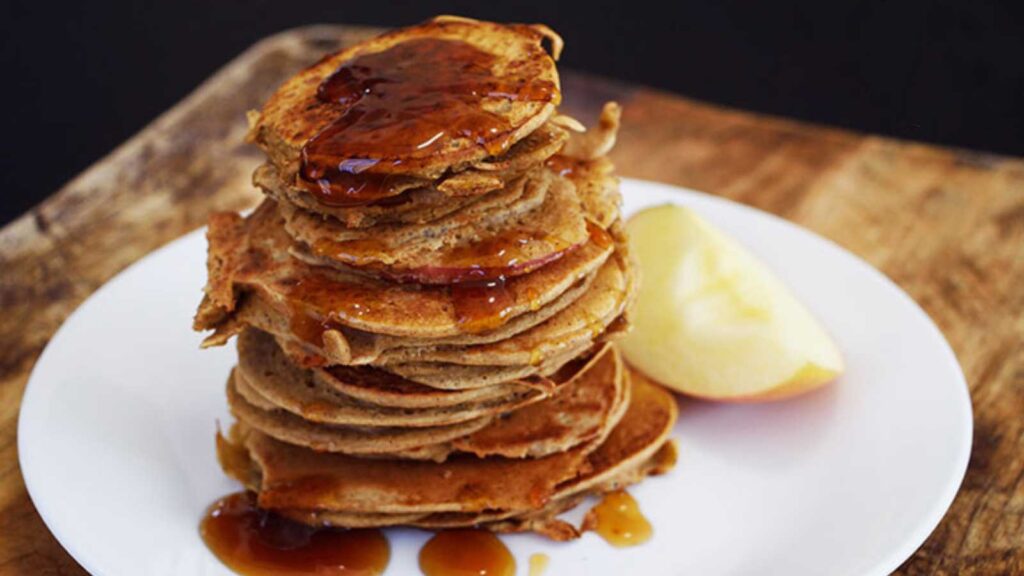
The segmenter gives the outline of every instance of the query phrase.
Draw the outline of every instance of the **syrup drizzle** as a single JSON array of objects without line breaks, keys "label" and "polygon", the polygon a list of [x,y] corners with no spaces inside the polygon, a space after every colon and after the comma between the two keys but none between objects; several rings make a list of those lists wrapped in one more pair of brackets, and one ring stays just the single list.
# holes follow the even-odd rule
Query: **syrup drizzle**
[{"label": "syrup drizzle", "polygon": [[516,563],[508,548],[491,532],[476,529],[443,530],[434,535],[422,548],[419,555],[420,570],[427,576],[514,576]]},{"label": "syrup drizzle", "polygon": [[497,280],[480,282],[465,282],[452,285],[450,289],[457,323],[462,331],[469,333],[479,333],[498,328],[506,322],[514,304],[514,300],[507,287],[503,277]]},{"label": "syrup drizzle", "polygon": [[543,576],[549,564],[550,560],[549,556],[543,553],[533,553],[529,559],[529,576]]},{"label": "syrup drizzle", "polygon": [[555,85],[551,81],[527,78],[504,80],[494,74],[495,56],[465,42],[438,38],[423,38],[400,43],[379,52],[361,55],[345,62],[318,86],[317,98],[328,105],[338,107],[338,117],[305,144],[301,155],[300,180],[322,203],[330,205],[359,205],[395,195],[401,191],[402,173],[408,173],[412,164],[426,160],[451,146],[454,140],[466,139],[484,148],[490,156],[509,148],[515,129],[503,116],[489,112],[482,105],[484,100],[531,101],[551,102],[556,96]]},{"label": "syrup drizzle", "polygon": [[329,330],[340,330],[340,325],[329,320],[314,317],[311,313],[304,310],[299,306],[293,304],[289,308],[289,330],[295,337],[316,348],[324,347],[323,334]]},{"label": "syrup drizzle", "polygon": [[577,173],[586,168],[587,161],[573,158],[559,154],[555,154],[549,158],[546,162],[547,167],[560,176],[574,181]]},{"label": "syrup drizzle", "polygon": [[647,541],[652,536],[652,528],[649,522],[642,514],[636,501],[625,491],[620,490],[606,494],[600,503],[588,512],[585,523],[588,528],[596,531],[602,538],[615,547],[626,547],[638,545]]},{"label": "syrup drizzle", "polygon": [[227,496],[211,505],[200,524],[200,533],[207,546],[225,565],[242,576],[284,576],[314,574],[321,576],[375,576],[383,573],[390,559],[390,549],[387,541],[379,530],[348,530],[328,528],[315,528],[287,520],[275,514],[257,508],[255,495],[250,492],[242,492]]}]

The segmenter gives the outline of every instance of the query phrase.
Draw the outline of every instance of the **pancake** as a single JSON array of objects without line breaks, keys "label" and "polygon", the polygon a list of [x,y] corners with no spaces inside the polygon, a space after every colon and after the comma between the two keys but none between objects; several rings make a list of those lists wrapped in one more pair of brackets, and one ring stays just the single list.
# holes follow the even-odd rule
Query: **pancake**
[{"label": "pancake", "polygon": [[[438,178],[448,170],[464,168],[510,148],[544,123],[559,103],[558,77],[553,60],[541,45],[546,37],[560,47],[560,40],[547,28],[536,26],[505,26],[492,23],[440,17],[420,25],[393,31],[326,57],[286,81],[267,102],[251,130],[250,137],[286,175],[298,174],[301,153],[312,138],[326,139],[325,129],[350,112],[361,112],[345,119],[349,125],[358,121],[364,108],[377,101],[369,97],[325,101],[317,96],[323,82],[344,64],[405,53],[410,57],[451,46],[481,61],[462,66],[483,66],[495,87],[514,86],[521,92],[537,92],[523,98],[496,91],[479,90],[475,99],[445,110],[463,116],[482,115],[502,129],[482,134],[463,134],[456,130],[447,130],[443,136],[424,146],[406,145],[406,118],[399,115],[388,124],[386,133],[380,131],[365,142],[349,137],[348,146],[365,144],[358,158],[373,160],[373,165],[362,170],[383,170],[409,181],[405,189],[423,185]],[[412,121],[441,120],[435,109],[429,119],[412,117]],[[321,163],[320,156],[307,152],[307,159],[315,164]],[[435,74],[435,79],[442,82],[443,69]],[[427,90],[442,90],[445,86],[429,86]],[[403,74],[423,74],[416,69]],[[413,94],[430,96],[432,91]],[[322,160],[329,164],[333,156]]]},{"label": "pancake", "polygon": [[594,160],[584,161],[573,161],[571,171],[564,176],[575,185],[577,195],[590,219],[600,227],[607,229],[620,217],[620,209],[622,198],[619,189],[619,180],[614,174],[614,167],[608,158],[602,157]]},{"label": "pancake", "polygon": [[[423,450],[432,459],[440,461],[448,454],[460,452],[471,453],[482,458],[497,456],[512,458],[537,458],[568,450],[585,443],[600,443],[622,417],[629,403],[630,385],[619,352],[610,346],[605,346],[580,370],[567,382],[559,387],[552,396],[494,419],[486,426],[472,433],[441,445],[425,446]],[[396,456],[423,459],[428,458],[418,450],[413,450]]]},{"label": "pancake", "polygon": [[316,377],[326,385],[340,393],[366,403],[399,408],[447,407],[474,402],[484,402],[523,394],[533,389],[543,390],[553,387],[554,383],[535,381],[512,382],[481,388],[462,390],[441,390],[406,380],[376,368],[361,366],[353,367],[340,365],[321,368],[316,373]]},{"label": "pancake", "polygon": [[[357,269],[398,281],[428,284],[448,284],[465,280],[479,281],[526,274],[563,256],[589,240],[589,234],[581,204],[571,183],[542,169],[530,174],[525,183],[524,200],[543,195],[543,201],[528,210],[512,210],[507,207],[489,212],[479,212],[468,208],[428,224],[378,227],[356,230],[348,229],[338,222],[283,205],[280,209],[288,231],[299,243],[293,253],[301,259],[314,264]],[[526,205],[526,200],[513,203],[516,208]]]},{"label": "pancake", "polygon": [[477,210],[492,209],[507,204],[515,185],[529,171],[541,165],[561,148],[568,136],[565,131],[551,124],[545,124],[516,144],[506,153],[466,170],[448,175],[427,186],[413,189],[376,203],[352,206],[335,206],[322,203],[311,192],[289,180],[274,164],[264,163],[254,172],[253,183],[276,200],[331,219],[351,229],[359,229],[377,225],[398,224],[420,224],[434,221],[454,212],[472,207]]},{"label": "pancake", "polygon": [[424,428],[403,428],[327,426],[310,422],[278,408],[267,400],[251,402],[252,392],[247,396],[241,393],[238,385],[244,382],[235,371],[228,383],[227,394],[230,411],[240,423],[280,441],[308,448],[320,452],[336,452],[364,456],[379,456],[403,453],[402,457],[426,460],[443,460],[451,452],[445,443],[480,429],[491,421],[487,416],[450,425]]},{"label": "pancake", "polygon": [[543,505],[561,482],[573,479],[586,463],[586,451],[582,448],[537,459],[476,458],[470,455],[452,457],[442,463],[407,460],[385,460],[360,458],[339,454],[318,452],[280,442],[253,429],[245,440],[245,446],[261,475],[259,506],[268,509],[333,510],[350,512],[391,513],[458,511],[479,511],[496,508],[522,510],[534,509]]},{"label": "pancake", "polygon": [[496,532],[532,531],[556,540],[570,540],[594,526],[592,514],[577,526],[558,517],[586,499],[670,469],[676,450],[667,438],[678,414],[674,397],[625,365],[610,339],[627,329],[637,281],[621,218],[619,184],[607,155],[616,140],[622,110],[615,103],[606,104],[592,130],[556,110],[562,97],[555,64],[562,40],[543,25],[502,25],[455,17],[439,17],[419,25],[395,31],[327,56],[285,82],[260,111],[250,113],[250,137],[268,156],[252,177],[268,198],[248,216],[216,214],[209,221],[208,283],[194,321],[195,330],[212,330],[202,346],[222,345],[237,335],[238,360],[225,389],[235,422],[226,438],[217,432],[217,456],[223,470],[255,493],[259,507],[305,524],[354,528],[405,526],[439,529],[475,526]]},{"label": "pancake", "polygon": [[446,407],[472,402],[483,402],[522,393],[529,390],[539,390],[546,395],[571,382],[587,370],[598,360],[605,348],[601,348],[592,355],[584,355],[575,358],[549,377],[509,382],[485,387],[460,390],[443,390],[416,383],[375,368],[365,367],[332,366],[313,369],[316,378],[324,384],[342,394],[370,404],[407,408]]},{"label": "pancake", "polygon": [[603,107],[596,126],[583,132],[577,132],[572,134],[562,150],[561,154],[570,158],[586,161],[590,161],[606,157],[614,146],[616,141],[621,119],[621,108],[616,102],[608,102]]},{"label": "pancake", "polygon": [[390,457],[442,461],[452,453],[465,452],[481,457],[537,458],[564,451],[587,442],[600,442],[618,422],[629,403],[629,384],[618,352],[607,346],[577,375],[558,389],[551,397],[491,420],[476,419],[461,426],[452,425],[428,428],[381,428],[327,426],[293,415],[250,388],[244,376],[237,369],[228,387],[229,406],[240,421],[281,441],[323,451],[362,455],[386,455]]},{"label": "pancake", "polygon": [[629,404],[630,385],[618,350],[608,346],[595,363],[574,382],[561,388],[551,397],[512,412],[469,435],[451,441],[452,448],[457,451],[471,453],[480,457],[499,456],[514,458],[536,458],[564,451],[588,442],[601,442],[620,420]]},{"label": "pancake", "polygon": [[307,245],[310,253],[327,257],[332,245],[343,243],[337,250],[348,247],[351,255],[341,261],[356,265],[378,262],[390,265],[401,258],[389,253],[393,250],[407,250],[405,244],[424,242],[446,234],[450,231],[474,222],[497,225],[507,219],[531,212],[543,203],[553,180],[549,172],[541,170],[532,174],[521,176],[504,188],[469,202],[450,213],[423,223],[414,224],[406,223],[383,224],[364,228],[352,228],[341,221],[286,202],[278,202],[288,233],[299,242]]},{"label": "pancake", "polygon": [[552,301],[538,309],[521,314],[494,330],[476,333],[467,333],[441,338],[400,337],[366,332],[337,325],[303,338],[294,333],[294,318],[263,298],[258,292],[242,297],[231,316],[220,321],[215,332],[206,338],[204,346],[222,345],[249,326],[271,333],[288,343],[282,343],[294,361],[307,365],[339,364],[358,365],[373,363],[385,351],[397,348],[448,345],[462,345],[485,344],[504,340],[541,323],[573,303],[586,292],[597,274],[596,270],[583,278]]},{"label": "pancake", "polygon": [[303,263],[287,255],[291,243],[272,202],[265,202],[248,218],[226,213],[213,215],[209,227],[208,284],[193,326],[198,330],[215,329],[229,319],[242,295],[254,292],[292,315],[332,322],[368,332],[423,338],[446,337],[494,329],[522,314],[543,307],[603,264],[614,249],[610,242],[591,241],[554,262],[529,274],[509,279],[500,291],[503,307],[478,317],[460,308],[460,302],[448,287],[413,286],[391,283]]},{"label": "pancake", "polygon": [[470,168],[444,176],[436,185],[437,189],[453,198],[475,195],[504,187],[508,182],[532,169],[543,165],[545,161],[560,151],[568,140],[569,136],[568,131],[550,122],[544,124],[510,147],[507,152],[476,163]]},{"label": "pancake", "polygon": [[442,362],[464,365],[511,365],[540,364],[569,350],[585,349],[600,339],[609,325],[622,315],[635,290],[632,268],[626,259],[617,253],[602,266],[586,293],[565,309],[538,326],[494,343],[467,346],[451,345],[395,348],[381,353],[375,361],[376,366],[413,362]]},{"label": "pancake", "polygon": [[556,373],[575,358],[593,351],[594,345],[579,350],[570,349],[539,364],[513,365],[506,366],[492,365],[467,365],[439,362],[414,362],[379,366],[382,369],[415,382],[446,390],[458,390],[485,387],[509,381],[540,377],[547,377]]},{"label": "pancake", "polygon": [[[643,377],[634,377],[630,405],[622,419],[600,446],[587,445],[542,458],[517,460],[504,458],[453,457],[443,463],[360,459],[336,454],[324,454],[278,442],[255,431],[235,441],[248,452],[254,471],[226,470],[246,483],[259,476],[259,502],[263,508],[293,510],[293,517],[312,512],[320,523],[330,523],[325,515],[335,512],[376,514],[382,525],[429,523],[429,518],[409,523],[407,517],[394,522],[382,515],[463,512],[477,515],[490,512],[534,513],[548,504],[594,490],[614,489],[624,482],[637,480],[639,472],[662,450],[677,415],[675,398]],[[653,469],[662,470],[667,464],[662,462]]]},{"label": "pancake", "polygon": [[239,361],[236,382],[237,391],[252,403],[260,401],[249,394],[250,390],[274,405],[313,423],[366,427],[433,427],[454,424],[513,410],[542,399],[546,394],[540,390],[528,388],[505,396],[450,406],[426,407],[417,409],[397,408],[365,403],[343,394],[317,376],[317,371],[298,367],[290,362],[271,336],[254,330],[247,330],[238,337]]},{"label": "pancake", "polygon": [[513,198],[502,189],[480,196],[451,197],[432,186],[414,189],[383,202],[357,206],[333,206],[322,204],[312,194],[284,180],[277,167],[268,162],[257,168],[253,175],[253,183],[276,201],[294,205],[299,208],[333,218],[351,228],[362,228],[399,223],[420,224],[432,221],[477,203],[488,203],[493,206]]},{"label": "pancake", "polygon": [[621,488],[639,482],[648,476],[663,474],[675,466],[676,448],[672,441],[664,442],[652,457],[639,466],[624,470],[601,486],[594,487],[589,491],[558,497],[539,509],[532,511],[487,511],[476,513],[456,513],[366,514],[319,510],[278,510],[281,515],[302,523],[321,526],[341,526],[350,528],[392,526],[412,526],[434,530],[477,527],[500,533],[533,532],[557,541],[565,541],[578,538],[583,531],[596,529],[592,517],[588,512],[579,528],[556,516],[578,505],[588,497]]}]

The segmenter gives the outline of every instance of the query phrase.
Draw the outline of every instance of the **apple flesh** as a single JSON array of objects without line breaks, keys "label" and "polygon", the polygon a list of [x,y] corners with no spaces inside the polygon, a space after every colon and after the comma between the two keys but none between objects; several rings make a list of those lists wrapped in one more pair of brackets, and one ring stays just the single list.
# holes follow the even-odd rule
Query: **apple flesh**
[{"label": "apple flesh", "polygon": [[736,242],[685,207],[666,205],[647,209],[633,216],[627,225],[641,274],[640,292],[633,316],[634,329],[620,341],[627,361],[663,384],[682,393],[709,399],[740,401],[776,400],[809,391],[835,379],[845,368],[837,347],[815,318],[761,262]]}]

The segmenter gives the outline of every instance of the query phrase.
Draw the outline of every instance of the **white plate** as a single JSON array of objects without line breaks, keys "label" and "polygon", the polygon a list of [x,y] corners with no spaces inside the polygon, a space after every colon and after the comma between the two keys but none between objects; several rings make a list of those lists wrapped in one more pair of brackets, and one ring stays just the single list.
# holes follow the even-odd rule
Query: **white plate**
[{"label": "white plate", "polygon": [[[547,575],[698,574],[860,575],[889,573],[914,551],[935,527],[955,495],[966,468],[972,433],[971,405],[962,372],[942,334],[915,303],[882,274],[830,242],[775,217],[722,199],[658,184],[626,180],[623,184],[627,213],[658,203],[676,202],[690,206],[761,256],[824,323],[846,356],[849,371],[837,383],[802,398],[768,405],[729,405],[683,401],[675,435],[681,450],[677,469],[631,489],[655,528],[653,540],[633,549],[614,549],[591,533],[574,543],[557,544],[529,534],[505,537],[525,575],[529,554],[542,551],[552,557]],[[202,351],[189,325],[205,279],[205,240],[197,231],[149,255],[102,287],[67,320],[42,354],[32,374],[21,408],[18,439],[22,471],[33,501],[49,528],[77,561],[96,576],[231,574],[204,547],[196,527],[207,504],[238,487],[223,476],[214,458],[215,422],[230,422],[222,389],[235,356],[233,347]],[[387,574],[417,574],[416,553],[429,534],[412,530],[391,530],[392,559]]]}]

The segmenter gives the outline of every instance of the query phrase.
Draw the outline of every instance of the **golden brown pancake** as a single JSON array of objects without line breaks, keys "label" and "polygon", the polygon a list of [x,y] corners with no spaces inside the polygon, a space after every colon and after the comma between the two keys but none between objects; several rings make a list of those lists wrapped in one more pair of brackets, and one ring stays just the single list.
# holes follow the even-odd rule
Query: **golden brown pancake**
[{"label": "golden brown pancake", "polygon": [[385,352],[391,349],[459,345],[488,344],[506,339],[540,324],[561,311],[585,294],[598,273],[591,272],[548,304],[515,317],[496,329],[477,333],[467,333],[441,338],[427,338],[405,337],[371,333],[338,325],[304,338],[294,332],[294,318],[287,310],[283,311],[257,293],[249,294],[240,299],[233,313],[218,324],[215,332],[204,341],[204,346],[220,346],[249,326],[274,334],[296,362],[306,365],[322,365],[325,361],[330,364],[360,365],[373,363]]},{"label": "golden brown pancake", "polygon": [[602,266],[586,293],[565,309],[541,324],[497,342],[475,345],[450,345],[395,348],[384,352],[373,362],[377,365],[383,365],[413,362],[442,362],[466,365],[510,365],[541,364],[569,350],[582,350],[599,340],[614,320],[622,315],[634,292],[633,271],[627,260],[617,253]]},{"label": "golden brown pancake", "polygon": [[311,422],[279,408],[267,400],[252,402],[253,394],[250,389],[247,396],[240,392],[240,384],[244,385],[244,380],[235,371],[229,381],[227,389],[228,404],[232,414],[244,425],[283,442],[306,447],[319,452],[337,452],[367,457],[400,454],[402,458],[429,460],[444,460],[450,452],[446,442],[473,432],[487,425],[491,421],[488,416],[442,426],[418,428],[331,426]]},{"label": "golden brown pancake", "polygon": [[[610,491],[639,482],[648,476],[663,474],[675,466],[676,450],[673,441],[666,441],[652,457],[639,466],[623,470],[603,485],[593,487],[589,490],[555,498],[539,509],[530,511],[489,511],[474,513],[449,512],[445,513],[367,514],[320,510],[279,510],[282,515],[303,523],[315,525],[340,526],[353,528],[403,525],[431,529],[445,529],[477,527],[500,533],[531,531],[557,541],[565,541],[578,538],[582,532],[594,528],[589,513],[581,526],[577,527],[556,517],[561,513],[578,505],[588,496]],[[252,485],[258,489],[258,481]]]},{"label": "golden brown pancake", "polygon": [[616,102],[608,102],[603,106],[597,125],[586,131],[573,133],[560,153],[568,157],[584,161],[591,161],[606,157],[614,146],[616,140],[621,118],[621,108]]},{"label": "golden brown pancake", "polygon": [[[527,210],[515,211],[506,207],[488,212],[480,212],[467,208],[430,223],[420,225],[382,226],[355,230],[347,228],[337,221],[283,204],[280,208],[287,231],[298,241],[294,253],[297,257],[313,264],[354,268],[400,281],[441,284],[470,280],[477,281],[526,274],[565,255],[568,251],[588,241],[589,235],[581,204],[571,183],[543,169],[531,173],[525,180],[523,198],[542,196],[544,201]],[[519,208],[525,202],[515,202]]]},{"label": "golden brown pancake", "polygon": [[557,385],[553,382],[536,380],[504,383],[488,387],[463,390],[443,390],[416,383],[372,367],[339,365],[316,369],[315,376],[325,385],[345,395],[366,403],[399,408],[415,408],[455,406],[472,402],[485,402],[522,394],[532,389],[547,390]]},{"label": "golden brown pancake", "polygon": [[594,350],[592,346],[579,350],[572,349],[538,364],[512,365],[468,365],[440,362],[414,362],[384,365],[379,368],[415,382],[438,388],[449,390],[457,390],[490,386],[504,382],[539,377],[545,378],[560,371],[566,365],[578,357]]},{"label": "golden brown pancake", "polygon": [[316,378],[326,386],[344,395],[355,398],[366,403],[405,408],[444,407],[467,403],[494,400],[530,390],[538,390],[548,395],[577,378],[595,363],[604,351],[602,347],[590,355],[578,356],[548,377],[507,382],[486,387],[457,390],[445,390],[421,385],[375,368],[367,367],[331,366],[312,369]]},{"label": "golden brown pancake", "polygon": [[573,161],[571,171],[563,176],[575,185],[577,195],[590,219],[602,228],[610,228],[620,216],[620,208],[622,200],[619,188],[619,180],[614,174],[614,167],[608,158],[602,157],[594,160],[584,161]]},{"label": "golden brown pancake", "polygon": [[317,377],[317,371],[298,367],[292,363],[269,335],[252,329],[240,334],[238,341],[239,362],[237,372],[242,382],[236,382],[236,390],[253,404],[259,401],[250,391],[274,405],[313,423],[367,427],[433,427],[453,424],[513,410],[542,399],[545,395],[541,390],[529,388],[501,397],[449,406],[427,407],[416,409],[388,407],[359,401],[340,392]]},{"label": "golden brown pancake", "polygon": [[[485,65],[495,86],[548,86],[546,92],[539,98],[511,99],[499,90],[493,93],[481,92],[482,99],[473,102],[480,110],[462,109],[463,114],[485,114],[494,118],[504,128],[496,133],[467,136],[449,132],[439,143],[431,141],[429,146],[402,147],[404,143],[394,142],[379,153],[368,150],[363,155],[380,163],[379,168],[387,167],[389,171],[411,181],[409,188],[427,184],[451,169],[465,168],[510,147],[542,125],[559,103],[558,77],[553,60],[541,46],[545,37],[560,42],[548,29],[541,27],[511,26],[461,19],[439,18],[420,25],[394,31],[327,57],[286,81],[268,101],[251,131],[251,137],[285,174],[297,174],[302,150],[313,137],[322,137],[325,128],[369,101],[366,97],[343,101],[325,101],[317,96],[321,85],[344,64],[389,53],[407,52],[414,55],[442,44],[463,52],[470,50],[486,56]],[[392,125],[400,134],[401,123]]]},{"label": "golden brown pancake", "polygon": [[585,443],[600,443],[624,414],[629,402],[630,385],[619,354],[612,346],[605,346],[578,371],[569,371],[574,375],[549,397],[523,408],[501,415],[479,430],[458,439],[405,452],[395,456],[442,461],[449,453],[468,452],[482,458],[496,456],[515,458],[537,458],[568,450]]},{"label": "golden brown pancake", "polygon": [[434,221],[456,211],[472,207],[478,211],[506,205],[515,197],[511,193],[517,189],[515,183],[530,170],[542,165],[561,148],[566,139],[566,132],[551,124],[545,124],[514,145],[504,154],[465,170],[444,177],[428,186],[410,190],[381,202],[354,206],[335,206],[322,203],[310,191],[296,185],[273,164],[267,162],[254,172],[253,183],[278,201],[331,218],[349,228],[362,228],[385,224],[420,224]]},{"label": "golden brown pancake", "polygon": [[[389,455],[395,458],[443,460],[453,452],[469,452],[479,457],[500,456],[515,458],[536,458],[567,450],[587,442],[600,442],[621,418],[629,402],[629,385],[619,353],[607,346],[577,374],[557,389],[552,396],[525,408],[513,407],[509,413],[487,422],[486,417],[478,417],[460,426],[456,423],[425,428],[346,426],[325,424],[302,418],[284,409],[252,387],[241,371],[236,370],[228,386],[229,405],[237,418],[251,427],[282,441],[323,451],[362,455]],[[248,333],[244,333],[240,341],[248,340]]]},{"label": "golden brown pancake", "polygon": [[299,208],[333,218],[352,228],[364,228],[377,225],[400,224],[420,224],[432,221],[467,207],[482,203],[492,206],[509,203],[517,197],[503,188],[481,196],[451,197],[432,186],[413,189],[385,202],[356,206],[329,206],[318,201],[315,196],[287,181],[273,164],[265,163],[256,169],[253,175],[253,183],[278,202],[292,204]]},{"label": "golden brown pancake", "polygon": [[366,459],[331,453],[321,453],[277,441],[253,430],[244,443],[261,472],[259,506],[270,509],[336,510],[354,512],[395,513],[453,511],[480,511],[490,509],[533,509],[543,505],[559,484],[576,476],[585,462],[585,452],[582,448],[537,459],[478,458],[470,455],[452,457],[442,463],[418,461]]},{"label": "golden brown pancake", "polygon": [[450,441],[454,450],[472,453],[480,457],[501,456],[516,458],[536,458],[563,451],[591,441],[601,442],[619,421],[629,404],[630,386],[619,351],[608,346],[593,366],[572,383],[562,387],[551,397],[512,412],[467,436]]},{"label": "golden brown pancake", "polygon": [[[407,461],[369,460],[316,452],[282,443],[254,431],[238,441],[246,450],[259,474],[259,504],[265,508],[305,511],[382,514],[417,514],[427,512],[467,512],[475,514],[502,511],[533,512],[551,503],[594,489],[610,489],[618,485],[616,478],[637,479],[622,475],[640,469],[655,456],[665,443],[677,415],[675,398],[643,377],[634,377],[629,409],[599,447],[585,446],[537,459],[454,457],[442,463]],[[251,484],[254,474],[226,467],[228,472]],[[399,522],[386,522],[387,516],[379,516],[383,525],[408,523],[406,517]]]},{"label": "golden brown pancake", "polygon": [[242,295],[255,292],[283,310],[369,332],[422,338],[447,337],[495,328],[522,314],[546,305],[601,265],[614,250],[611,244],[589,242],[556,261],[529,274],[511,279],[503,286],[501,315],[487,316],[482,324],[457,309],[459,303],[447,286],[429,287],[403,285],[302,263],[287,254],[291,242],[272,203],[265,203],[246,219],[234,214],[217,214],[212,217],[207,235],[210,243],[206,295],[193,324],[197,330],[214,329],[229,319]]}]

